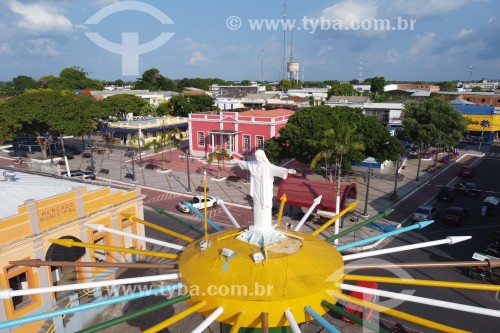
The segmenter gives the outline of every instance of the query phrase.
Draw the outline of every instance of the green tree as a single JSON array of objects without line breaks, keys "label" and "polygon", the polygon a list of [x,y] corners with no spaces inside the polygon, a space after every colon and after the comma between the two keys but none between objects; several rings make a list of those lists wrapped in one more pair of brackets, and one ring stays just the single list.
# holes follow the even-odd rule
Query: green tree
[{"label": "green tree", "polygon": [[219,173],[221,169],[220,166],[221,160],[223,164],[224,167],[224,163],[225,159],[230,159],[231,156],[229,154],[225,149],[220,149],[222,150],[211,152],[208,156],[207,162],[210,166],[212,164],[214,160],[217,160],[217,174],[216,178],[221,178]]},{"label": "green tree", "polygon": [[366,79],[366,81],[370,82],[371,87],[370,90],[373,93],[379,94],[383,94],[384,92],[384,88],[386,84],[385,78],[383,77],[373,77],[375,78]]},{"label": "green tree", "polygon": [[290,80],[281,80],[279,83],[280,89],[284,91],[286,91],[293,88],[293,82]]},{"label": "green tree", "polygon": [[166,132],[162,132],[160,136],[154,139],[151,143],[153,147],[155,153],[161,152],[161,156],[162,164],[161,170],[166,170],[165,166],[164,151],[166,148],[170,150],[179,147],[179,144],[176,138],[180,131],[176,128],[172,131]]},{"label": "green tree", "polygon": [[127,114],[131,113],[135,115],[135,116],[140,115],[143,109],[147,104],[145,100],[137,96],[129,94],[118,94],[107,97],[103,100],[98,102],[98,105],[101,110],[102,114],[109,117],[116,117],[120,119],[125,119]]},{"label": "green tree", "polygon": [[169,103],[173,108],[173,112],[174,116],[187,117],[189,114],[194,112],[195,110],[194,106],[188,100],[185,95],[181,94],[177,95],[170,98]]},{"label": "green tree", "polygon": [[214,100],[211,96],[204,94],[206,95],[196,95],[186,96],[187,101],[191,104],[194,110],[194,112],[201,112],[212,111],[216,110],[216,106],[214,104]]},{"label": "green tree", "polygon": [[419,102],[413,101],[405,105],[405,112],[403,120],[403,126],[405,134],[410,141],[416,144],[424,144],[425,148],[440,142],[447,147],[452,147],[457,145],[463,137],[467,130],[467,121],[459,111],[451,106],[451,105],[443,96],[432,96],[430,99]]},{"label": "green tree", "polygon": [[328,90],[328,99],[332,96],[356,96],[360,94],[353,88],[352,84],[348,83],[340,83],[335,85]]},{"label": "green tree", "polygon": [[151,91],[158,91],[162,90],[167,91],[174,91],[176,88],[175,82],[172,80],[161,75],[159,69],[153,68],[148,70],[143,73],[141,78],[137,80],[134,89],[147,89]]},{"label": "green tree", "polygon": [[[289,119],[285,127],[280,130],[280,134],[277,140],[280,144],[282,157],[295,158],[300,162],[309,164],[314,157],[322,150],[318,144],[324,137],[327,130],[331,129],[335,129],[339,126],[339,122],[352,124],[356,126],[356,131],[352,132],[353,138],[348,138],[350,142],[364,141],[366,147],[366,151],[351,150],[343,156],[342,163],[342,167],[349,169],[353,163],[357,163],[368,157],[372,157],[378,160],[384,160],[388,156],[398,155],[401,145],[387,144],[389,133],[384,126],[377,122],[373,117],[365,116],[361,109],[342,106],[335,107],[323,106],[314,106],[297,111]],[[339,130],[339,135],[344,132]]]},{"label": "green tree", "polygon": [[440,91],[447,92],[456,92],[457,90],[456,84],[452,83],[454,82],[447,81],[443,81],[445,82],[440,82],[436,84],[440,87]]},{"label": "green tree", "polygon": [[35,80],[28,76],[18,76],[12,80],[14,89],[15,90],[15,94],[20,94],[29,89],[33,89],[37,88],[37,84]]},{"label": "green tree", "polygon": [[471,91],[472,92],[481,92],[482,91],[480,87],[476,86],[472,88]]},{"label": "green tree", "polygon": [[249,80],[242,80],[240,84],[240,85],[245,86],[249,86],[251,85],[251,81]]},{"label": "green tree", "polygon": [[169,116],[173,114],[172,104],[168,102],[166,103],[160,103],[156,109],[156,115],[159,116]]},{"label": "green tree", "polygon": [[18,134],[22,134],[31,135],[36,137],[42,151],[42,158],[47,158],[48,136],[67,135],[80,136],[93,130],[96,126],[94,119],[98,116],[94,107],[95,103],[95,99],[89,95],[75,94],[70,91],[33,90],[29,91],[11,98],[0,106],[0,141],[11,139]]},{"label": "green tree", "polygon": [[280,144],[277,139],[274,137],[267,140],[266,139],[264,146],[264,150],[269,161],[276,163],[280,161],[281,157],[281,149]]}]

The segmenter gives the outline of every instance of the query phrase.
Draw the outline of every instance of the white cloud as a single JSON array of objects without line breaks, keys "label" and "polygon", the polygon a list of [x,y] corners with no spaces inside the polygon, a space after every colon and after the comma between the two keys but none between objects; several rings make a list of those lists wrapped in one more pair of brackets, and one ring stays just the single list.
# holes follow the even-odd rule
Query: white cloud
[{"label": "white cloud", "polygon": [[452,36],[451,37],[452,40],[458,41],[466,38],[470,36],[474,33],[474,30],[472,29],[462,29],[462,30]]},{"label": "white cloud", "polygon": [[352,22],[356,22],[360,20],[371,19],[375,18],[377,13],[377,5],[372,1],[365,1],[347,0],[326,8],[322,12],[322,17],[331,21],[337,20],[342,21],[344,26],[349,26]]},{"label": "white cloud", "polygon": [[34,35],[49,34],[53,34],[64,35],[72,32],[74,28],[70,20],[65,17],[57,8],[58,7],[53,4],[45,2],[29,3],[22,3],[16,0],[10,0],[8,4],[11,11],[19,15],[20,18],[15,25],[23,32]]},{"label": "white cloud", "polygon": [[482,2],[486,0],[455,0],[451,1],[439,0],[420,0],[416,1],[400,0],[394,0],[388,7],[388,11],[397,13],[399,15],[406,15],[419,18],[433,16],[444,14],[458,9],[468,4],[476,2]]},{"label": "white cloud", "polygon": [[386,53],[385,62],[388,64],[392,64],[397,63],[400,57],[399,53],[394,49],[388,49]]},{"label": "white cloud", "polygon": [[426,54],[431,50],[434,43],[435,38],[436,34],[433,32],[428,32],[423,35],[417,34],[415,43],[413,44],[409,50],[409,53],[411,56],[420,57],[425,54]]},{"label": "white cloud", "polygon": [[9,45],[7,43],[4,43],[0,44],[0,55],[4,55],[9,54],[11,50]]},{"label": "white cloud", "polygon": [[194,65],[195,66],[204,64],[207,62],[207,58],[199,51],[196,51],[192,53],[190,59],[186,62],[190,65]]},{"label": "white cloud", "polygon": [[29,41],[28,51],[33,54],[34,54],[42,56],[56,56],[60,55],[60,54],[56,49],[55,43],[49,39],[42,38]]}]

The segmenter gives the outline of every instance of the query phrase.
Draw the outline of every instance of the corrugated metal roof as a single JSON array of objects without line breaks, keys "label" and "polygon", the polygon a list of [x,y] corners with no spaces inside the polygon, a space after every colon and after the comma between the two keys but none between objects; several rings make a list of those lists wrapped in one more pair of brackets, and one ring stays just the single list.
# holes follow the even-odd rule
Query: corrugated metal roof
[{"label": "corrugated metal roof", "polygon": [[69,192],[76,187],[85,187],[90,191],[94,191],[105,187],[99,185],[83,183],[68,179],[44,176],[16,171],[15,181],[5,181],[4,172],[13,173],[15,172],[0,169],[0,220],[18,214],[18,206],[23,205],[28,199],[41,200],[65,193]]}]

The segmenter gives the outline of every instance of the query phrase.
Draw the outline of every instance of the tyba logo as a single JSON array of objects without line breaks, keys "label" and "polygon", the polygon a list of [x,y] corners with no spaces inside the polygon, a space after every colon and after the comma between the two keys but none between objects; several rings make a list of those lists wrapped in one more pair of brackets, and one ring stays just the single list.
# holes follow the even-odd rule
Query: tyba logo
[{"label": "tyba logo", "polygon": [[[122,32],[122,44],[117,44],[103,38],[99,33],[93,32],[89,32],[84,34],[93,42],[100,47],[108,51],[122,56],[122,75],[126,75],[135,76],[139,75],[139,55],[148,53],[157,49],[166,43],[173,37],[174,33],[168,32],[163,32],[156,38],[148,42],[141,44],[139,42],[139,32]],[[123,1],[108,6],[98,11],[87,20],[85,24],[91,25],[99,24],[105,18],[113,14],[124,11],[139,11],[150,15],[158,20],[162,24],[174,24],[174,22],[165,14],[158,9],[148,4],[136,1]]]}]

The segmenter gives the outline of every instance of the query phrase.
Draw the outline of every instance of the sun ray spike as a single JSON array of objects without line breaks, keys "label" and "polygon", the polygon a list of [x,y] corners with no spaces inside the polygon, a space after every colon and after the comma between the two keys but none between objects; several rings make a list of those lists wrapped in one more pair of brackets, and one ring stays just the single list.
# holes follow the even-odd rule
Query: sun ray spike
[{"label": "sun ray spike", "polygon": [[350,243],[338,246],[337,249],[339,251],[343,251],[355,247],[374,242],[387,237],[396,235],[413,230],[421,229],[433,223],[435,221],[430,221],[416,222],[415,224],[410,226],[398,229],[385,233]]},{"label": "sun ray spike", "polygon": [[96,230],[100,232],[106,232],[138,240],[152,244],[154,244],[170,248],[181,251],[186,248],[183,246],[155,239],[134,234],[121,231],[116,229],[108,228],[101,224],[97,224],[85,223],[84,225],[92,229]]},{"label": "sun ray spike", "polygon": [[179,284],[170,285],[139,292],[122,296],[112,297],[102,300],[80,305],[34,315],[27,316],[9,321],[0,322],[0,329],[12,327],[46,319],[69,314],[119,303],[121,302],[128,301],[162,293],[174,291],[183,287],[183,283],[177,283]]},{"label": "sun ray spike", "polygon": [[500,317],[500,311],[498,310],[488,309],[467,305],[451,302],[416,296],[404,294],[405,293],[397,293],[376,289],[362,287],[345,284],[341,284],[340,288],[344,290],[355,291],[368,294],[376,295],[389,298],[412,302],[420,304],[427,305],[461,311],[495,317]]},{"label": "sun ray spike", "polygon": [[297,225],[294,230],[297,231],[301,230],[300,229],[305,223],[307,219],[316,207],[320,204],[322,199],[322,194],[314,199],[313,203],[309,208]]},{"label": "sun ray spike", "polygon": [[[191,202],[186,201],[182,201],[182,203],[197,215],[203,220],[205,219],[205,215],[203,214],[190,203]],[[219,226],[209,218],[207,216],[207,222],[218,232],[222,231],[222,228]],[[205,234],[203,231],[203,235]]]},{"label": "sun ray spike", "polygon": [[322,326],[330,333],[341,333],[339,330],[332,325],[309,306],[307,306],[303,309],[310,315]]},{"label": "sun ray spike", "polygon": [[224,211],[230,220],[233,225],[237,228],[239,228],[241,227],[226,206],[224,200],[218,198],[217,203]]},{"label": "sun ray spike", "polygon": [[412,268],[445,268],[468,267],[489,267],[493,268],[500,267],[500,260],[486,260],[484,261],[458,261],[436,262],[410,262],[406,263],[374,264],[361,264],[345,265],[344,268],[346,270],[353,270],[376,269],[380,269],[395,268],[395,267],[407,269]]},{"label": "sun ray spike", "polygon": [[374,332],[383,333],[392,333],[384,329],[379,326],[367,321],[366,321],[359,317],[349,312],[342,308],[335,305],[324,300],[321,303],[322,306],[324,306],[342,316],[343,316],[360,325],[364,328],[368,329]]},{"label": "sun ray spike", "polygon": [[106,251],[113,251],[151,256],[172,259],[178,259],[180,255],[168,253],[163,253],[144,250],[141,250],[126,248],[112,246],[100,245],[88,243],[77,242],[71,239],[52,239],[48,241],[50,242],[67,247],[73,247],[73,246],[89,248],[105,250]]},{"label": "sun ray spike", "polygon": [[500,285],[492,285],[469,283],[446,281],[425,280],[417,279],[413,279],[397,278],[374,276],[356,275],[346,274],[344,276],[344,280],[359,281],[364,281],[384,283],[398,284],[409,285],[414,285],[432,287],[452,288],[463,289],[477,290],[490,291],[500,291]]},{"label": "sun ray spike", "polygon": [[229,333],[238,333],[241,327],[242,322],[245,315],[245,312],[240,312],[237,316],[236,320],[233,325]]},{"label": "sun ray spike", "polygon": [[165,215],[172,219],[174,221],[192,230],[201,235],[204,235],[204,231],[197,227],[196,227],[185,221],[184,221],[173,214],[167,212],[161,208],[155,207],[154,209],[160,214]]},{"label": "sun ray spike", "polygon": [[440,245],[447,244],[449,245],[471,239],[471,236],[449,236],[444,239],[408,245],[371,251],[352,254],[342,256],[345,261],[357,259],[375,256],[385,254],[391,253],[400,252],[421,248]]},{"label": "sun ray spike", "polygon": [[359,203],[359,201],[355,201],[351,203],[338,214],[333,217],[328,221],[320,227],[313,232],[312,233],[313,236],[316,236],[336,221],[340,221],[340,218],[352,210],[356,208]]},{"label": "sun ray spike", "polygon": [[89,289],[108,286],[115,286],[127,284],[143,283],[148,282],[158,281],[175,280],[180,278],[180,274],[176,273],[174,274],[170,274],[151,276],[147,276],[141,277],[112,280],[97,281],[91,282],[45,287],[14,290],[10,288],[4,290],[0,290],[0,299],[10,299],[14,297],[31,295],[64,291],[68,291],[85,289]]},{"label": "sun ray spike", "polygon": [[224,311],[223,307],[219,307],[211,313],[203,322],[194,329],[191,333],[201,333],[221,315]]},{"label": "sun ray spike", "polygon": [[346,235],[359,229],[379,219],[387,216],[391,214],[394,210],[395,209],[390,208],[367,220],[359,223],[356,225],[343,231],[336,235],[334,235],[325,239],[326,242],[331,242]]},{"label": "sun ray spike", "polygon": [[162,227],[159,226],[155,224],[138,218],[130,214],[122,213],[120,214],[135,222],[139,223],[156,230],[161,232],[167,234],[185,241],[189,243],[193,242],[194,240],[193,238],[186,236],[166,228]]},{"label": "sun ray spike", "polygon": [[388,315],[420,325],[426,327],[438,330],[449,333],[471,333],[471,332],[459,329],[445,325],[420,317],[413,315],[397,310],[388,308],[384,306],[373,303],[368,301],[364,301],[357,298],[346,295],[341,292],[337,291],[332,291],[332,296],[337,299],[349,302],[354,304],[372,309],[376,311],[384,313]]},{"label": "sun ray spike", "polygon": [[112,319],[98,324],[76,332],[77,333],[95,333],[100,331],[117,325],[149,314],[173,305],[182,301],[189,299],[192,296],[189,294],[185,294],[157,303],[135,311]]},{"label": "sun ray spike", "polygon": [[297,323],[293,314],[290,310],[291,309],[287,309],[285,312],[285,315],[290,325],[290,327],[292,331],[292,333],[302,333]]},{"label": "sun ray spike", "polygon": [[286,193],[284,193],[280,198],[280,207],[278,212],[277,221],[277,227],[279,228],[280,226],[283,214],[284,207],[287,200]]},{"label": "sun ray spike", "polygon": [[206,301],[202,301],[198,303],[197,303],[189,308],[178,313],[172,316],[166,320],[142,332],[145,333],[155,333],[161,330],[166,328],[175,323],[180,321],[190,315],[197,311],[201,308],[206,305]]},{"label": "sun ray spike", "polygon": [[55,261],[43,261],[39,259],[29,259],[26,260],[9,261],[9,264],[14,265],[33,267],[49,266],[56,267],[93,267],[116,268],[127,268],[150,269],[178,269],[178,264],[161,264],[145,263],[123,262],[77,262]]}]

